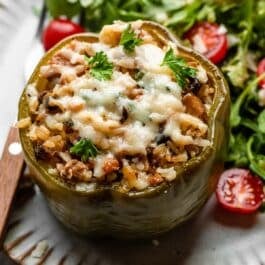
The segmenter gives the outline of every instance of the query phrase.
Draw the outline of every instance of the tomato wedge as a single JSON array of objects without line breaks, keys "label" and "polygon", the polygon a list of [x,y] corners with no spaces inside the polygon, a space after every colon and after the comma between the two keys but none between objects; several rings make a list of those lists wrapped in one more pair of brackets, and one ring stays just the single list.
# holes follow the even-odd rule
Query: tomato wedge
[{"label": "tomato wedge", "polygon": [[222,30],[221,26],[215,23],[201,22],[194,25],[183,37],[187,39],[192,43],[194,49],[206,56],[211,61],[216,64],[220,63],[225,57],[227,53],[228,49],[228,43],[227,36],[226,32]]},{"label": "tomato wedge", "polygon": [[56,19],[51,21],[45,29],[44,29],[42,37],[43,44],[46,51],[53,47],[54,45],[66,37],[74,34],[83,32],[86,30],[79,25],[67,19]]},{"label": "tomato wedge", "polygon": [[[264,58],[259,62],[257,70],[257,75],[260,76],[261,74],[265,73],[265,58]],[[259,86],[261,89],[265,89],[265,78],[261,80],[260,79]]]},{"label": "tomato wedge", "polygon": [[263,185],[262,181],[258,177],[253,175],[250,171],[245,169],[234,168],[224,171],[221,175],[216,190],[216,194],[218,201],[222,207],[232,212],[244,214],[249,214],[255,212],[261,205],[264,198]]}]

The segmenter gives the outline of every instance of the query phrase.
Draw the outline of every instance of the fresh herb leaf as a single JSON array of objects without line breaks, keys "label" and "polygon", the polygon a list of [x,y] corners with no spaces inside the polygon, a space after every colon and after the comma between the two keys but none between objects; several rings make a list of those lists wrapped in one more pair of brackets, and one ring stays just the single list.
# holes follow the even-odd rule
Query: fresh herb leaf
[{"label": "fresh herb leaf", "polygon": [[131,25],[129,25],[123,32],[121,36],[120,42],[119,44],[123,46],[124,51],[128,53],[132,53],[134,50],[136,46],[140,45],[143,41],[142,39],[137,38],[136,34],[134,32],[131,28]]},{"label": "fresh herb leaf", "polygon": [[87,161],[89,157],[96,157],[99,152],[95,145],[93,144],[91,140],[87,139],[82,139],[75,144],[75,145],[70,148],[70,153],[75,155],[80,156],[82,161],[85,162]]},{"label": "fresh herb leaf", "polygon": [[188,66],[186,60],[185,62],[184,58],[176,56],[172,48],[170,48],[165,55],[164,60],[163,58],[162,66],[168,66],[173,72],[179,85],[183,88],[184,87],[187,85],[187,80],[191,77],[195,77],[196,75],[196,69]]},{"label": "fresh herb leaf", "polygon": [[97,79],[100,80],[107,80],[111,79],[113,72],[113,63],[109,62],[107,56],[104,52],[100,51],[101,52],[97,52],[93,57],[89,58],[86,55],[85,58],[86,62],[90,65],[91,69],[90,70],[91,75]]}]

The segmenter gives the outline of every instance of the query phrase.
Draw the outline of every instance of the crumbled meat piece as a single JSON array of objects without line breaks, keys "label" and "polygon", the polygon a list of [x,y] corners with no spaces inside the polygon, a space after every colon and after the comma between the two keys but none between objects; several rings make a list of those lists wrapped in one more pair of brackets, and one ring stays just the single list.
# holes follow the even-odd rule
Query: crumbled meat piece
[{"label": "crumbled meat piece", "polygon": [[128,89],[126,90],[125,95],[130,99],[137,99],[143,95],[143,90],[141,88],[137,87],[130,89]]},{"label": "crumbled meat piece", "polygon": [[111,173],[120,169],[119,162],[117,159],[113,158],[108,158],[110,159],[106,159],[104,162],[103,169],[106,174],[107,174]]},{"label": "crumbled meat piece", "polygon": [[203,85],[200,89],[198,93],[198,97],[206,104],[211,104],[213,100],[214,91],[215,91],[213,87],[211,87],[207,84],[203,84]]},{"label": "crumbled meat piece", "polygon": [[188,135],[189,135],[196,138],[200,137],[204,137],[206,134],[206,132],[204,132],[197,128],[195,128],[191,126],[185,130],[185,134]]},{"label": "crumbled meat piece", "polygon": [[35,114],[34,119],[37,124],[40,124],[44,122],[46,117],[47,117],[47,114],[45,113],[40,113],[36,115]]},{"label": "crumbled meat piece", "polygon": [[157,173],[156,173],[153,175],[149,176],[149,182],[151,186],[156,186],[164,181],[163,180],[163,179],[161,175]]},{"label": "crumbled meat piece", "polygon": [[153,158],[155,162],[162,163],[162,164],[170,161],[171,159],[171,154],[169,150],[165,144],[162,144],[154,148],[153,153]]},{"label": "crumbled meat piece", "polygon": [[74,130],[73,129],[74,124],[72,120],[71,119],[63,122],[65,132],[68,134],[71,133],[73,133]]},{"label": "crumbled meat piece", "polygon": [[56,55],[52,57],[50,61],[50,64],[61,65],[66,66],[70,66],[71,64],[69,60],[63,56],[62,57],[61,53],[56,53],[58,54],[54,54]]},{"label": "crumbled meat piece", "polygon": [[183,98],[183,103],[186,107],[187,113],[188,113],[201,119],[204,120],[207,118],[206,115],[206,111],[204,106],[200,98],[191,93],[187,93]]},{"label": "crumbled meat piece", "polygon": [[80,140],[79,132],[77,131],[73,131],[66,134],[67,141],[71,144],[69,145],[72,146],[76,141]]},{"label": "crumbled meat piece", "polygon": [[56,166],[58,171],[60,175],[61,176],[65,178],[70,180],[72,179],[76,179],[82,181],[90,181],[92,177],[92,173],[89,169],[87,165],[82,162],[81,162],[77,160],[73,159],[69,161],[64,165],[59,163]]},{"label": "crumbled meat piece", "polygon": [[65,144],[65,142],[60,134],[55,136],[50,137],[43,143],[43,147],[44,147],[46,151],[54,152],[54,151],[58,152],[62,151],[63,148]]},{"label": "crumbled meat piece", "polygon": [[50,65],[45,65],[40,68],[40,76],[44,78],[51,78],[57,76],[55,77],[60,77],[61,73],[61,66],[56,64],[48,64]]},{"label": "crumbled meat piece", "polygon": [[45,141],[49,138],[50,134],[50,132],[47,128],[46,126],[42,125],[40,126],[32,125],[29,132],[29,136],[32,141]]},{"label": "crumbled meat piece", "polygon": [[201,152],[201,148],[198,146],[192,145],[188,145],[187,144],[186,149],[190,157],[195,157],[197,155]]}]

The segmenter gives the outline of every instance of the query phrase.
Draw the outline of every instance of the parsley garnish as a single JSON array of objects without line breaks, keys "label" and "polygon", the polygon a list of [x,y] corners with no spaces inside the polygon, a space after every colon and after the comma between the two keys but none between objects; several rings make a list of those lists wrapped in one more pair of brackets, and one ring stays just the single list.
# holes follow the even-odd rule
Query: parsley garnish
[{"label": "parsley garnish", "polygon": [[174,53],[172,48],[170,48],[170,50],[166,53],[162,63],[162,66],[165,65],[169,67],[174,73],[175,76],[178,83],[182,88],[186,86],[187,82],[187,78],[188,79],[191,77],[195,77],[196,73],[196,69],[192,68],[187,65],[187,63],[184,58],[180,57],[177,57]]},{"label": "parsley garnish", "polygon": [[107,56],[104,52],[100,51],[101,52],[97,52],[94,56],[90,58],[85,55],[85,59],[90,66],[91,67],[90,72],[92,76],[99,80],[107,80],[111,79],[113,72],[113,63],[109,62]]},{"label": "parsley garnish", "polygon": [[89,157],[96,157],[99,152],[95,145],[93,144],[91,140],[87,139],[82,139],[75,144],[75,145],[70,148],[70,153],[75,155],[80,156],[82,161],[85,162],[87,161]]},{"label": "parsley garnish", "polygon": [[137,38],[136,34],[134,32],[131,28],[131,25],[129,25],[126,30],[124,30],[121,36],[120,42],[119,44],[123,46],[124,51],[128,53],[132,53],[134,50],[136,46],[140,45],[143,41],[142,39]]}]

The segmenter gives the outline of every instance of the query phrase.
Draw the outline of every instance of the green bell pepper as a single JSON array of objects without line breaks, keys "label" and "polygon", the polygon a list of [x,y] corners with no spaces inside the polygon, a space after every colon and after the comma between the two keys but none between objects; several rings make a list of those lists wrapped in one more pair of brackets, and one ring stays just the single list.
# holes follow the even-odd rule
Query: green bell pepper
[{"label": "green bell pepper", "polygon": [[[199,61],[206,70],[211,83],[216,92],[210,111],[208,123],[209,127],[208,138],[212,144],[207,147],[196,157],[192,158],[180,167],[176,167],[177,177],[174,181],[149,188],[143,191],[122,192],[116,184],[95,184],[94,188],[86,191],[79,191],[70,186],[48,173],[47,166],[41,162],[36,160],[31,142],[27,135],[27,129],[20,129],[20,137],[26,161],[35,174],[34,179],[47,199],[49,205],[53,213],[64,225],[81,234],[90,235],[108,235],[123,238],[142,238],[157,235],[169,230],[192,217],[200,210],[214,190],[218,176],[222,170],[228,142],[230,102],[229,90],[224,78],[218,69],[205,58],[189,48],[183,47],[175,37],[163,27],[153,22],[143,22],[142,27],[162,42],[172,42],[176,44],[180,53],[184,56]],[[28,84],[37,83],[37,88],[41,89],[46,80],[39,78],[40,67],[48,62],[51,57],[60,49],[74,39],[89,42],[95,42],[99,40],[96,34],[84,33],[66,38],[47,53],[39,63],[30,79]],[[29,116],[29,109],[24,89],[19,104],[19,114],[17,118],[21,119]]]}]

